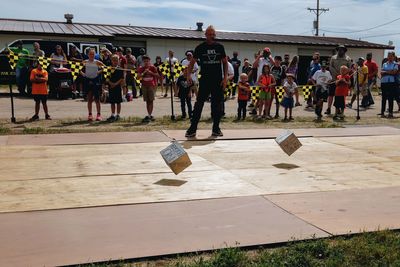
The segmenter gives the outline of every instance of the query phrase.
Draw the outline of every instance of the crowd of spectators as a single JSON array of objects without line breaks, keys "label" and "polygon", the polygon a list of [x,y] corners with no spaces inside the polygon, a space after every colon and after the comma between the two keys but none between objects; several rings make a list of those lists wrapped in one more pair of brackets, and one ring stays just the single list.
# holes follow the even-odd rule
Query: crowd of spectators
[{"label": "crowd of spectators", "polygon": [[[228,62],[227,77],[230,83],[235,84],[225,97],[221,104],[222,117],[224,114],[224,102],[238,97],[238,111],[237,119],[245,119],[247,107],[250,114],[259,119],[276,119],[280,117],[280,107],[284,108],[284,121],[293,120],[293,108],[305,105],[307,109],[314,109],[317,121],[322,119],[323,103],[328,102],[324,114],[330,116],[333,105],[335,109],[333,119],[338,120],[343,119],[345,108],[353,108],[358,93],[361,97],[360,106],[365,109],[375,104],[371,91],[380,78],[382,101],[380,116],[392,118],[395,100],[400,107],[399,81],[400,82],[399,62],[394,53],[390,51],[382,64],[380,73],[377,63],[372,59],[372,53],[368,53],[365,60],[362,56],[354,62],[347,54],[347,48],[341,45],[336,48],[337,53],[328,59],[321,61],[319,52],[315,52],[307,70],[307,85],[313,85],[312,91],[306,102],[302,104],[299,97],[302,91],[298,89],[299,56],[290,58],[289,54],[273,56],[272,51],[267,47],[255,53],[253,61],[247,58],[241,59],[238,51],[233,52],[232,57],[226,56]],[[71,91],[87,99],[88,120],[102,121],[100,99],[107,91],[107,102],[111,104],[111,114],[108,120],[113,121],[120,119],[121,102],[143,96],[148,114],[143,121],[154,121],[153,112],[155,96],[158,88],[162,97],[168,97],[169,85],[173,88],[173,96],[181,99],[182,118],[192,118],[193,112],[192,101],[198,97],[199,74],[201,62],[196,62],[190,70],[191,84],[186,81],[187,69],[177,80],[164,76],[158,67],[167,62],[173,64],[178,63],[188,67],[193,57],[194,50],[187,51],[180,62],[171,49],[164,61],[161,56],[157,56],[153,63],[142,47],[137,58],[132,53],[131,48],[118,47],[111,50],[104,47],[98,53],[93,49],[88,49],[81,54],[75,46],[70,47],[68,56],[58,44],[50,57],[51,61],[47,70],[41,67],[37,60],[31,60],[27,57],[21,56],[16,65],[16,79],[19,92],[23,95],[32,94],[35,101],[35,114],[31,120],[38,120],[39,105],[41,101],[45,110],[45,118],[50,119],[47,109],[46,102],[48,91],[53,94],[60,85],[59,80],[65,73],[69,76],[68,61],[82,62],[84,67],[76,79],[70,82]],[[115,72],[107,79],[102,77],[103,66],[111,66],[120,70]],[[21,42],[12,51],[20,55],[30,55]],[[40,44],[36,42],[33,46],[33,56],[44,56],[44,52],[40,49]],[[251,86],[258,86],[260,89],[256,101],[251,96]],[[283,86],[284,94],[282,101],[278,96],[276,86]],[[137,83],[131,69],[136,70],[141,80],[141,87]],[[92,116],[92,102],[96,102],[96,116]],[[274,106],[274,114],[270,111]]]}]

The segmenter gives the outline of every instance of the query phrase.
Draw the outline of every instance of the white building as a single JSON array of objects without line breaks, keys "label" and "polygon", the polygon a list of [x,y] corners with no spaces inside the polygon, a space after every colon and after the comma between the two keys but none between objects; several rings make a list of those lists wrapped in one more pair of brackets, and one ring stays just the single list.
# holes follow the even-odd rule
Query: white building
[{"label": "white building", "polygon": [[[194,49],[204,38],[204,32],[202,28],[202,24],[198,23],[198,28],[194,30],[188,29],[179,29],[117,25],[74,23],[70,17],[66,22],[40,21],[9,19],[0,19],[0,44],[5,46],[18,39],[43,39],[97,42],[109,42],[116,46],[131,47],[136,56],[140,48],[144,47],[153,61],[157,55],[165,59],[170,49],[174,50],[176,58],[183,59],[185,51]],[[337,45],[342,44],[348,48],[348,55],[356,61],[360,56],[365,57],[368,52],[372,52],[374,60],[379,64],[384,58],[385,50],[395,48],[391,46],[344,38],[333,37],[299,36],[237,32],[217,31],[217,38],[225,47],[227,54],[231,56],[234,51],[238,51],[240,59],[248,58],[252,62],[254,58],[254,53],[268,46],[272,51],[273,55],[280,55],[289,54],[292,58],[295,54],[299,56],[299,82],[304,82],[306,69],[311,59],[312,54],[316,51],[320,52],[322,58],[328,58],[333,54]]]}]

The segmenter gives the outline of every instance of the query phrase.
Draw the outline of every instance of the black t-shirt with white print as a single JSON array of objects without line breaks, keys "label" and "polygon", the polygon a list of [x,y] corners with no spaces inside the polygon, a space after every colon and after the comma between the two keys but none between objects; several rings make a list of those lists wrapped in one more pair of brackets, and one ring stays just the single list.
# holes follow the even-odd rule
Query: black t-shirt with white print
[{"label": "black t-shirt with white print", "polygon": [[207,42],[203,42],[195,48],[194,54],[194,58],[198,59],[201,67],[201,71],[200,72],[201,76],[200,83],[201,80],[209,82],[220,82],[223,76],[221,64],[222,63],[222,59],[226,57],[225,49],[223,45],[216,42],[212,44],[207,44]]}]

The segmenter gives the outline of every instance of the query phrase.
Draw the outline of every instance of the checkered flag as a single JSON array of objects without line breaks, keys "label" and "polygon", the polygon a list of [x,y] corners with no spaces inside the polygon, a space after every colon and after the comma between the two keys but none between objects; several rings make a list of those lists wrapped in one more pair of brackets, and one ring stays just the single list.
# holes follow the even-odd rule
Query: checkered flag
[{"label": "checkered flag", "polygon": [[276,94],[279,102],[282,102],[284,94],[285,94],[285,91],[283,86],[277,86],[276,88],[275,86],[276,92]]},{"label": "checkered flag", "polygon": [[112,73],[114,73],[115,69],[114,67],[107,66],[103,66],[102,68],[104,79],[108,81],[111,77]]},{"label": "checkered flag", "polygon": [[232,92],[235,87],[236,89],[237,84],[233,83],[232,81],[228,81],[227,84],[225,91],[225,97],[228,97],[231,92]]},{"label": "checkered flag", "polygon": [[19,59],[19,56],[13,52],[14,51],[9,50],[9,55],[8,53],[10,67],[14,70],[16,67],[16,65]]},{"label": "checkered flag", "polygon": [[175,63],[174,65],[174,69],[173,71],[175,74],[175,78],[179,78],[183,73],[183,71],[186,67],[179,63]]},{"label": "checkered flag", "polygon": [[158,67],[161,72],[163,76],[165,76],[169,78],[170,76],[170,66],[169,64],[165,62],[165,63],[162,64]]},{"label": "checkered flag", "polygon": [[83,67],[83,63],[82,62],[74,61],[69,61],[68,63],[71,67],[71,73],[73,77],[73,81],[74,80],[79,76],[80,72],[81,71]]},{"label": "checkered flag", "polygon": [[38,60],[39,64],[41,65],[43,69],[47,69],[50,64],[51,60],[51,59],[46,57],[40,56],[39,55]]},{"label": "checkered flag", "polygon": [[140,87],[141,85],[141,79],[139,75],[137,73],[136,69],[131,69],[130,71],[133,76],[137,87]]},{"label": "checkered flag", "polygon": [[308,86],[303,86],[301,87],[305,102],[306,101],[307,101],[311,94],[313,87],[314,86],[310,85]]},{"label": "checkered flag", "polygon": [[250,87],[251,91],[251,98],[254,102],[255,101],[258,99],[260,91],[260,87],[258,86],[252,86]]}]

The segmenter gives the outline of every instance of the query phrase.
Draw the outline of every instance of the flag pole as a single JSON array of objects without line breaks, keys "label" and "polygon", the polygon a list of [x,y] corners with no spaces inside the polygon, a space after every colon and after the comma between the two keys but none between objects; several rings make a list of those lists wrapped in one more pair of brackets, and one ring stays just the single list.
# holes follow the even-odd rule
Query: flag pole
[{"label": "flag pole", "polygon": [[174,109],[173,100],[174,96],[173,89],[174,77],[174,73],[172,71],[172,65],[171,58],[169,58],[170,75],[170,86],[171,102],[171,120],[174,121],[176,120],[176,118],[174,114]]}]

